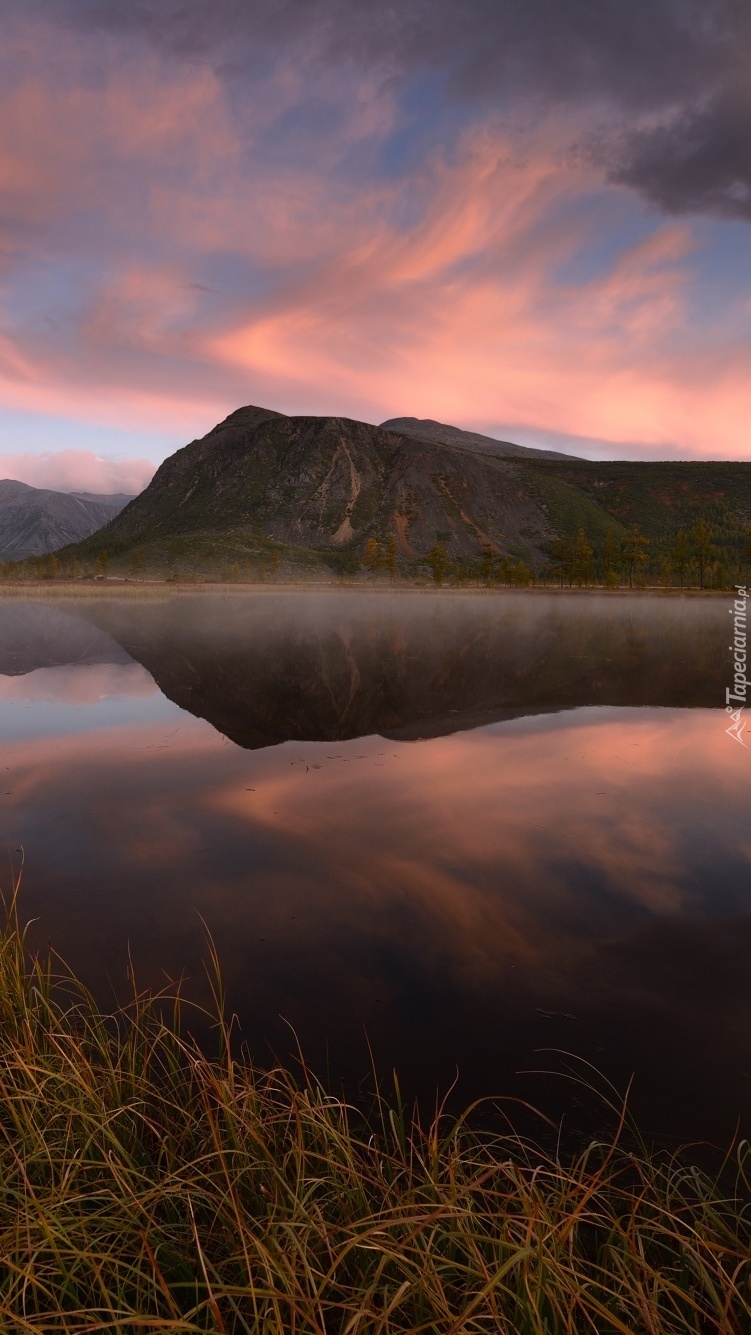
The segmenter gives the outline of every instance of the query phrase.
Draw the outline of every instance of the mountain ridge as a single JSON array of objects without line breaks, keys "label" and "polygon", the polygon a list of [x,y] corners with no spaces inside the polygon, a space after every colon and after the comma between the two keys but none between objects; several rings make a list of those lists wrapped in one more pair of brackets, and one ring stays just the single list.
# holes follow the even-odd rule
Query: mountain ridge
[{"label": "mountain ridge", "polygon": [[73,542],[83,540],[107,524],[132,498],[117,494],[110,503],[102,496],[62,492],[45,488],[37,488],[14,479],[1,479],[0,484],[0,561],[14,561],[51,553]]},{"label": "mountain ridge", "polygon": [[456,448],[485,453],[504,458],[554,459],[559,460],[578,459],[578,456],[518,444],[462,429],[430,419],[421,419],[410,417],[389,419],[380,424],[381,428],[417,438],[452,446]]}]

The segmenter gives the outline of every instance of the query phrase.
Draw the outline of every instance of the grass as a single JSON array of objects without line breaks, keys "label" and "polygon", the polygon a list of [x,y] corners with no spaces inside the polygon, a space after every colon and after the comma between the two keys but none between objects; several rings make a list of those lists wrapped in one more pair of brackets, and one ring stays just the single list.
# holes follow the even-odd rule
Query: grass
[{"label": "grass", "polygon": [[[139,994],[114,1016],[104,1016],[79,981],[29,953],[14,898],[0,941],[0,1329],[16,1332],[256,1332],[265,1335],[394,1335],[398,1332],[531,1335],[748,1331],[751,1327],[751,1230],[745,1207],[747,1146],[736,1150],[737,1187],[728,1193],[681,1157],[628,1153],[616,1137],[565,1160],[509,1133],[473,1130],[469,1116],[423,1124],[395,1098],[391,1107],[380,1098],[370,1119],[331,1095],[307,1071],[259,1070],[234,1049],[229,1024],[217,1017],[218,1056],[211,1060],[187,1034],[180,999]],[[214,996],[221,1017],[221,987]]]}]

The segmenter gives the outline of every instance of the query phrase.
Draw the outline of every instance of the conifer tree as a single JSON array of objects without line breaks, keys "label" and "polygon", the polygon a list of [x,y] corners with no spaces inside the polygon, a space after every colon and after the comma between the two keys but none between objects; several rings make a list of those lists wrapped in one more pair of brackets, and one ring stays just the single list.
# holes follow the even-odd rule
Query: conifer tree
[{"label": "conifer tree", "polygon": [[634,573],[637,566],[645,564],[647,560],[647,549],[651,541],[640,533],[638,525],[632,525],[622,543],[621,549],[629,580],[629,587],[633,589]]},{"label": "conifer tree", "polygon": [[712,531],[704,518],[700,516],[696,520],[692,529],[691,538],[699,576],[699,587],[703,590],[705,571],[708,563],[716,554],[712,544]]},{"label": "conifer tree", "polygon": [[584,529],[580,527],[573,545],[571,560],[572,577],[579,586],[590,583],[594,579],[593,555],[593,549],[588,540]]},{"label": "conifer tree", "polygon": [[439,540],[428,553],[426,560],[431,570],[434,581],[436,585],[440,586],[449,567],[450,563],[447,551],[442,541]]},{"label": "conifer tree", "polygon": [[620,552],[615,536],[608,530],[604,537],[601,557],[602,565],[602,578],[604,583],[610,585],[617,583]]},{"label": "conifer tree", "polygon": [[373,572],[381,566],[382,562],[382,552],[380,546],[375,537],[369,538],[364,551],[362,559],[362,564],[366,570]]},{"label": "conifer tree", "polygon": [[491,584],[494,573],[495,555],[491,546],[489,543],[483,543],[480,564],[480,578],[486,584]]},{"label": "conifer tree", "polygon": [[672,558],[675,569],[679,577],[680,587],[684,588],[684,580],[690,565],[690,550],[688,537],[684,530],[680,530],[677,535],[672,553]]},{"label": "conifer tree", "polygon": [[551,549],[553,560],[553,571],[559,578],[561,588],[566,578],[571,585],[572,574],[573,546],[569,540],[559,537],[552,542]]}]

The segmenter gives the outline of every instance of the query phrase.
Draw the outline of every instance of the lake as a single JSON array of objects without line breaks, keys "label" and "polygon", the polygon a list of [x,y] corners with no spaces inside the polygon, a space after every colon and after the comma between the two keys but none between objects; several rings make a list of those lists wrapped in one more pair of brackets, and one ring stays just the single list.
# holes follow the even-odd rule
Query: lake
[{"label": "lake", "polygon": [[252,1052],[262,1061],[300,1047],[321,1078],[352,1093],[368,1087],[371,1056],[386,1084],[394,1067],[407,1095],[430,1101],[455,1081],[454,1101],[490,1095],[529,1098],[574,1121],[587,1101],[575,1085],[527,1072],[565,1068],[565,1052],[579,1055],[623,1089],[633,1074],[631,1107],[648,1136],[729,1140],[738,1118],[751,1125],[751,752],[726,734],[725,689],[730,683],[728,598],[522,592],[465,594],[267,591],[0,601],[0,835],[6,889],[8,860],[25,856],[22,909],[39,944],[50,941],[106,1004],[125,993],[129,957],[144,986],[184,975],[197,996],[205,996],[203,922],[216,941],[229,1001]]}]

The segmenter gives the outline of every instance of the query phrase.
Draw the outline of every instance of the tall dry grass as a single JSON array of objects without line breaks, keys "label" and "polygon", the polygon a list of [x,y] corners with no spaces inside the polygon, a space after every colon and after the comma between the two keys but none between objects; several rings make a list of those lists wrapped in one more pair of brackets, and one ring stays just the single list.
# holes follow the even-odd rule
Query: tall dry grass
[{"label": "tall dry grass", "polygon": [[264,1072],[233,1053],[228,1025],[217,1019],[220,1057],[210,1060],[187,1034],[180,1002],[139,995],[115,1016],[103,1016],[81,983],[29,955],[14,905],[0,934],[0,1330],[12,1332],[252,1332],[267,1335],[394,1335],[398,1332],[530,1335],[751,1331],[751,1231],[747,1212],[746,1145],[737,1150],[738,1190],[729,1194],[681,1158],[630,1154],[614,1140],[565,1161],[513,1136],[473,1130],[467,1117],[422,1125],[400,1105],[381,1102],[370,1124],[305,1072],[298,1079],[282,1068]]}]

